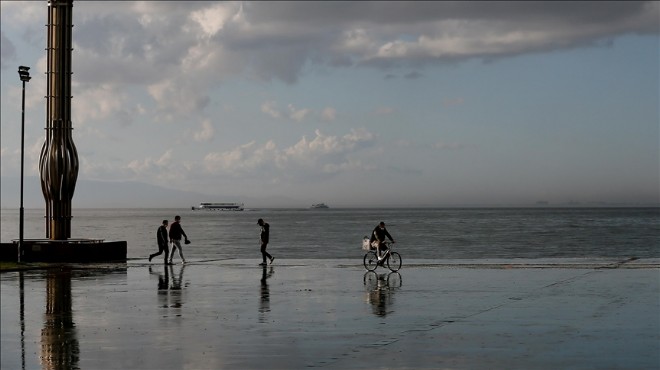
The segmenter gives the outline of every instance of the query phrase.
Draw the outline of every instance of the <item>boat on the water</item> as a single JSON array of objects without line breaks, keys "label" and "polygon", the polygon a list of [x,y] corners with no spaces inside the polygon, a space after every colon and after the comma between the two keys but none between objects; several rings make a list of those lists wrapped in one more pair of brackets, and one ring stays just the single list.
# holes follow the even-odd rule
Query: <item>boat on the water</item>
[{"label": "boat on the water", "polygon": [[221,203],[203,202],[196,206],[191,206],[192,210],[199,210],[220,211],[244,211],[244,203]]},{"label": "boat on the water", "polygon": [[330,207],[325,204],[326,203],[319,203],[311,206],[312,209],[325,209]]}]

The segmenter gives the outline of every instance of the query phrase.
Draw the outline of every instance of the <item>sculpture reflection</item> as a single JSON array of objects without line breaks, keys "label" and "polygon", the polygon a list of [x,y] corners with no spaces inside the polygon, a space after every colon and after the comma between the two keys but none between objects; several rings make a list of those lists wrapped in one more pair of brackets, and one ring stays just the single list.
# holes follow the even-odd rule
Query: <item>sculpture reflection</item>
[{"label": "sculpture reflection", "polygon": [[402,286],[402,276],[397,272],[378,274],[372,271],[369,271],[364,274],[363,280],[367,293],[367,302],[371,304],[372,313],[378,316],[385,316],[392,311],[390,307],[394,303],[393,296],[395,291]]},{"label": "sculpture reflection", "polygon": [[65,268],[60,270],[48,270],[46,284],[46,309],[44,317],[44,326],[41,332],[41,362],[43,370],[79,369],[80,349],[72,313],[71,270]]}]

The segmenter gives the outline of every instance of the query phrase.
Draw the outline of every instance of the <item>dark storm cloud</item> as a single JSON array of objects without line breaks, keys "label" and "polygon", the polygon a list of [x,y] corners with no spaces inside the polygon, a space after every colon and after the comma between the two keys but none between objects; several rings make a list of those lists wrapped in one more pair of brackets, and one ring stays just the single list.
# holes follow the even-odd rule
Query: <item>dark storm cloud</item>
[{"label": "dark storm cloud", "polygon": [[278,80],[291,84],[296,82],[306,66],[400,68],[420,70],[429,65],[459,62],[475,58],[487,61],[523,54],[606,44],[619,35],[658,33],[658,2],[398,2],[206,2],[160,2],[122,2],[77,2],[75,44],[77,48],[77,70],[79,81],[90,84],[121,83],[150,86],[152,96],[164,103],[175,94],[184,99],[205,99],[208,90],[232,76],[243,75],[265,81]]},{"label": "dark storm cloud", "polygon": [[[464,20],[468,21],[483,20],[510,22],[579,23],[583,24],[617,22],[625,18],[635,18],[648,11],[650,1],[537,1],[531,2],[509,1],[500,2],[488,1],[471,1],[409,2],[405,1],[365,2],[267,2],[249,3],[247,8],[252,22],[270,22],[274,21],[296,23],[307,23],[319,25],[376,24],[411,24],[449,20]],[[653,28],[647,28],[649,24],[640,24],[639,28],[645,32],[652,32]]]}]

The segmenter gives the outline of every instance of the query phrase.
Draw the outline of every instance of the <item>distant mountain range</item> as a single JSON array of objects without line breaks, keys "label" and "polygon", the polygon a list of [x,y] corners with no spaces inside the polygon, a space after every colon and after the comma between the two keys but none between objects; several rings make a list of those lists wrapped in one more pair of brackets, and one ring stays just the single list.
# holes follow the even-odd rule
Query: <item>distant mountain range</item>
[{"label": "distant mountain range", "polygon": [[[187,209],[202,202],[235,202],[244,203],[246,209],[270,208],[307,208],[317,201],[308,199],[295,199],[283,196],[267,197],[262,198],[226,195],[211,195],[194,192],[176,190],[163,187],[132,181],[120,182],[84,180],[78,179],[72,204],[73,208],[178,208]],[[624,203],[602,202],[576,202],[554,203],[539,200],[536,204],[500,205],[495,207],[521,206],[526,207],[600,207],[643,206],[660,207],[659,203]],[[16,177],[1,177],[0,182],[0,208],[13,208],[18,209],[20,205],[20,179]],[[33,176],[25,178],[24,189],[24,208],[44,208],[45,202],[41,191],[40,178]],[[464,205],[468,207],[474,207],[480,205]],[[483,205],[488,208],[494,205]],[[438,207],[443,205],[428,205]],[[456,207],[451,205],[447,207]]]},{"label": "distant mountain range", "polygon": [[[245,208],[258,207],[296,207],[298,201],[286,198],[264,199],[230,196],[214,196],[193,192],[175,190],[162,187],[133,181],[121,182],[81,180],[79,178],[72,202],[72,207],[87,208],[188,208],[201,202],[238,202],[245,203]],[[0,183],[0,208],[20,208],[20,179],[13,177],[2,177]],[[36,177],[26,177],[24,183],[24,208],[44,208],[45,202],[41,190],[40,179]]]}]

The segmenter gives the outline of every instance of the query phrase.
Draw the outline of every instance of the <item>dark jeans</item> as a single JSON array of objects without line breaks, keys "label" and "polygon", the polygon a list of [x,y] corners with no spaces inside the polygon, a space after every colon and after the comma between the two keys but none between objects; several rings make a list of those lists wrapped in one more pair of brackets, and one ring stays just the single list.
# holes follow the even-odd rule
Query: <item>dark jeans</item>
[{"label": "dark jeans", "polygon": [[149,259],[151,260],[152,258],[161,254],[164,252],[164,262],[167,263],[167,259],[169,254],[169,250],[168,245],[166,242],[163,246],[163,244],[159,244],[159,250],[157,253],[151,254]]},{"label": "dark jeans", "polygon": [[266,248],[268,243],[262,243],[261,246],[261,252],[263,260],[263,263],[266,263],[267,259],[272,259],[272,257],[267,251],[266,253]]}]

